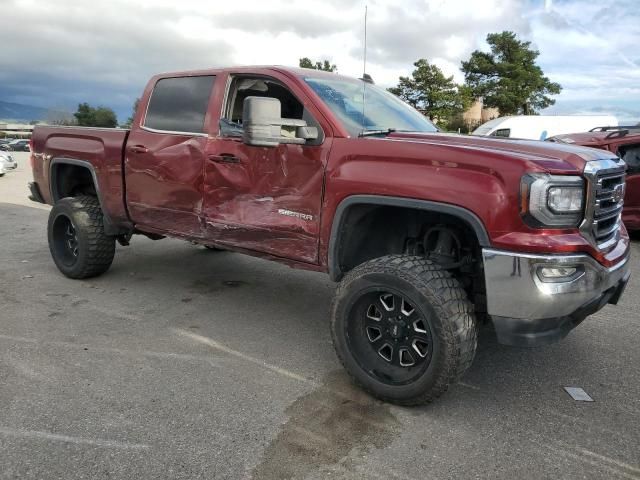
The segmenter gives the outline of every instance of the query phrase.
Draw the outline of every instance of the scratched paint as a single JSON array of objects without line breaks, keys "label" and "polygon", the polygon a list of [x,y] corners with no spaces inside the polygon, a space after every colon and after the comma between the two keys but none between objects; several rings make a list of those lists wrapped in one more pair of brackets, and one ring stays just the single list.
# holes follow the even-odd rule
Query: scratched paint
[{"label": "scratched paint", "polygon": [[[207,155],[233,157],[238,160],[234,163],[206,161],[204,180],[204,205],[203,214],[206,224],[207,237],[217,242],[243,246],[245,248],[308,262],[317,262],[324,173],[326,162],[326,147],[308,147],[296,145],[280,145],[274,148],[248,146],[236,138],[218,138],[207,143]],[[294,214],[282,214],[283,210]]]}]

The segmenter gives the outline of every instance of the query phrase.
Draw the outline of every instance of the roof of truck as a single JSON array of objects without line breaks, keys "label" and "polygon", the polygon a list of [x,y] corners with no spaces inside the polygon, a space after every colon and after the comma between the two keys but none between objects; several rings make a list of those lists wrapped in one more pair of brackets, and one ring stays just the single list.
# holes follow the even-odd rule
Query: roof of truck
[{"label": "roof of truck", "polygon": [[640,138],[640,127],[637,129],[621,127],[617,127],[602,131],[593,131],[581,133],[565,134],[558,135],[547,140],[554,141],[563,143],[580,145],[585,146],[591,146],[604,145],[615,142],[620,142],[623,138],[626,144],[627,138],[630,143],[637,142]]},{"label": "roof of truck", "polygon": [[346,78],[353,79],[357,77],[342,75],[337,73],[305,68],[284,66],[280,65],[242,65],[238,66],[181,71],[165,72],[153,76],[162,78],[184,76],[209,75],[213,75],[227,72],[240,73],[260,73],[260,71],[266,71],[270,70],[289,74],[300,77],[311,76],[317,77],[322,76],[333,78]]}]

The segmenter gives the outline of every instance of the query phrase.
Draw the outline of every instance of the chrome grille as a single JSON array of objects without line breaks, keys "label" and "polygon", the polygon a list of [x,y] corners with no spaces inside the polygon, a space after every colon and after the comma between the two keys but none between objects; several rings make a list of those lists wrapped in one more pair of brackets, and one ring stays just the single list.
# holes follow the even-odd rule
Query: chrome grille
[{"label": "chrome grille", "polygon": [[601,250],[605,250],[615,245],[619,238],[619,233],[623,204],[625,184],[625,163],[619,159],[611,159],[588,162],[585,168],[584,173],[587,183],[585,218],[580,228],[584,236],[595,246]]}]

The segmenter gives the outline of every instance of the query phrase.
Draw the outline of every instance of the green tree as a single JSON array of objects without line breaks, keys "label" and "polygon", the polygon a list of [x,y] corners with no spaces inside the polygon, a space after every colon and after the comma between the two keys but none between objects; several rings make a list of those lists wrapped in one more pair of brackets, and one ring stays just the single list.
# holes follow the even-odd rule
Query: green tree
[{"label": "green tree", "polygon": [[334,64],[332,64],[326,59],[321,62],[320,61],[312,62],[312,60],[307,57],[299,58],[299,67],[304,68],[319,70],[330,72],[337,72],[337,66]]},{"label": "green tree", "polygon": [[131,115],[123,125],[123,127],[128,128],[130,128],[132,124],[138,108],[140,100],[140,98],[136,98],[132,108],[132,113]]},{"label": "green tree", "polygon": [[95,126],[93,125],[95,118],[95,109],[85,102],[78,105],[78,110],[73,114],[76,119],[79,126]]},{"label": "green tree", "polygon": [[414,63],[415,69],[410,77],[400,77],[398,85],[388,89],[389,91],[424,113],[433,121],[445,126],[456,116],[468,108],[472,100],[470,89],[456,84],[452,76],[447,77],[436,65],[429,64],[428,60],[420,59]]},{"label": "green tree", "polygon": [[104,127],[109,128],[113,128],[117,126],[117,118],[115,113],[112,109],[102,106],[95,108],[86,103],[79,104],[77,110],[74,114],[75,117],[79,126]]},{"label": "green tree", "polygon": [[549,96],[559,94],[562,88],[560,84],[550,81],[536,63],[539,51],[531,49],[530,42],[520,41],[514,32],[504,31],[500,33],[494,33],[487,36],[490,52],[474,51],[468,61],[462,61],[462,69],[467,83],[475,97],[483,97],[484,107],[498,108],[501,115],[532,114],[555,103]]},{"label": "green tree", "polygon": [[95,109],[95,126],[98,127],[114,128],[118,125],[116,113],[112,109],[105,107],[100,106]]}]

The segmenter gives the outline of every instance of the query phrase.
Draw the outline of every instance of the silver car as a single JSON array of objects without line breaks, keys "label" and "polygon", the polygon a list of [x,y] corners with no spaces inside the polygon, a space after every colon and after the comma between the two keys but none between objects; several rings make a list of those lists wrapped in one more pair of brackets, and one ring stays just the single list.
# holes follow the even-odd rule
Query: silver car
[{"label": "silver car", "polygon": [[8,172],[17,168],[17,163],[9,153],[0,151],[0,177],[4,176]]}]

